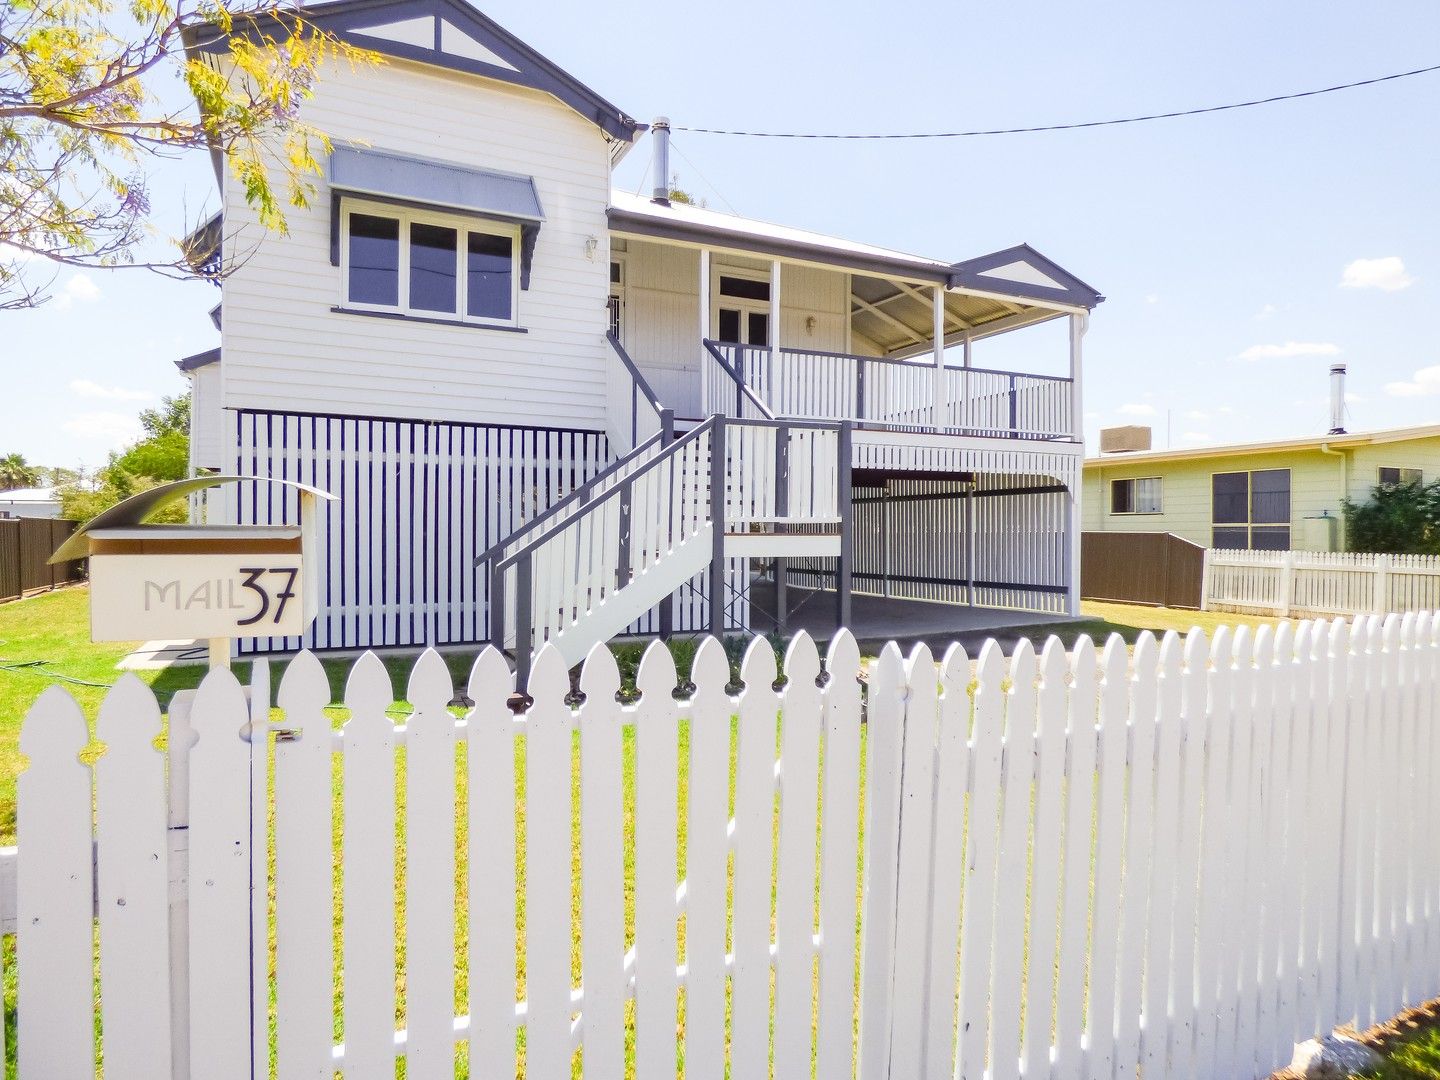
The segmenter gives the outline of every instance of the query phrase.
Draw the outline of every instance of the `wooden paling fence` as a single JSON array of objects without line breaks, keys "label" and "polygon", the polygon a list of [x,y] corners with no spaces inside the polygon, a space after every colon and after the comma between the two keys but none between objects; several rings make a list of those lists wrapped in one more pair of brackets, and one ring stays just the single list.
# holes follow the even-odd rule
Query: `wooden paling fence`
[{"label": "wooden paling fence", "polygon": [[84,579],[84,565],[82,561],[73,561],[53,566],[48,564],[48,559],[78,526],[78,522],[65,519],[41,518],[0,518],[0,602],[17,599],[30,592],[54,588],[67,583]]},{"label": "wooden paling fence", "polygon": [[393,1077],[398,1055],[411,1076],[572,1076],[633,1076],[740,1077],[1256,1077],[1287,1061],[1294,1042],[1347,1021],[1363,1026],[1440,992],[1440,838],[1438,834],[1440,620],[1423,614],[1167,638],[1033,649],[1023,641],[1008,661],[992,641],[979,653],[884,650],[861,681],[857,645],[842,631],[822,661],[806,636],[790,645],[780,689],[771,646],[756,641],[740,663],[738,698],[723,647],[703,642],[683,701],[669,651],[652,645],[637,672],[638,702],[621,705],[616,661],[598,646],[580,674],[581,704],[553,647],[536,657],[525,714],[509,711],[510,673],[498,652],[482,652],[470,672],[462,716],[443,660],[427,651],[404,691],[414,710],[397,725],[387,670],[370,654],[354,664],[343,695],[350,718],[333,731],[325,671],[306,653],[285,669],[272,720],[267,667],[258,664],[249,694],[224,670],[172,704],[167,759],[153,748],[162,717],[150,690],[128,675],[105,698],[94,734],[105,746],[92,768],[76,757],[90,737],[78,706],[60,689],[46,691],[23,724],[18,830],[18,1046],[22,1078],[89,1076],[98,1052],[108,1077]]},{"label": "wooden paling fence", "polygon": [[1210,549],[1205,553],[1204,592],[1206,609],[1282,615],[1338,615],[1347,616],[1440,609],[1440,556],[1395,554],[1335,553],[1294,551],[1276,552]]}]

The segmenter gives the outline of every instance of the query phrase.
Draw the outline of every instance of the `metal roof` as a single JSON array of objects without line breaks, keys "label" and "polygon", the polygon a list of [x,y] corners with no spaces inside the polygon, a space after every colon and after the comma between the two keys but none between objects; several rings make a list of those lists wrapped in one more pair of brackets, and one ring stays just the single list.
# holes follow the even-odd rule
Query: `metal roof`
[{"label": "metal roof", "polygon": [[1312,449],[1318,450],[1321,446],[1342,449],[1428,438],[1440,438],[1440,424],[1426,425],[1333,435],[1325,435],[1188,448],[1110,453],[1086,458],[1083,463],[1085,467],[1101,467],[1131,462],[1150,463],[1287,452]]},{"label": "metal roof", "polygon": [[175,362],[176,367],[182,372],[186,373],[221,361],[221,347],[216,347],[205,351],[185,357]]}]

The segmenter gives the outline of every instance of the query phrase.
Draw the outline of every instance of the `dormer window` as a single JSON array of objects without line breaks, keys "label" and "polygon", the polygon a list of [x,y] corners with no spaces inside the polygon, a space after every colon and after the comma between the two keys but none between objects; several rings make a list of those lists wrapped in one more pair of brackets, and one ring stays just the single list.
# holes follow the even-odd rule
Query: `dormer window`
[{"label": "dormer window", "polygon": [[342,204],[341,267],[345,308],[494,325],[514,325],[519,289],[518,263],[520,228],[497,222],[347,199]]}]

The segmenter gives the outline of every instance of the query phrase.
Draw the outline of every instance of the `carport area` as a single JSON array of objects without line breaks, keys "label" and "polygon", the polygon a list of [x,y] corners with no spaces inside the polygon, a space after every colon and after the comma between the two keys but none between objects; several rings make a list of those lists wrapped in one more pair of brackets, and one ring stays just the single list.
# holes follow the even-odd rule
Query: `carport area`
[{"label": "carport area", "polygon": [[[864,652],[874,652],[893,639],[905,650],[922,640],[939,656],[950,643],[958,640],[973,652],[986,638],[994,637],[1004,642],[1012,641],[1026,628],[1070,621],[1067,616],[1056,614],[864,594],[853,593],[850,626]],[[788,619],[781,633],[787,637],[803,630],[822,643],[829,640],[835,632],[837,596],[834,590],[805,588],[792,585],[787,588]],[[750,627],[758,635],[778,631],[773,615],[776,610],[775,586],[770,579],[756,578],[750,585]]]}]

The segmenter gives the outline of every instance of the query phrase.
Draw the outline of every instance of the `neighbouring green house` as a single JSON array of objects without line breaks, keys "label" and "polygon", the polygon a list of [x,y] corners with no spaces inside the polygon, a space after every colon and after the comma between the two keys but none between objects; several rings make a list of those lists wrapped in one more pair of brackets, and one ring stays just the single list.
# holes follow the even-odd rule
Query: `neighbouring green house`
[{"label": "neighbouring green house", "polygon": [[[1345,550],[1342,503],[1368,501],[1375,486],[1440,479],[1440,424],[1218,446],[1160,450],[1112,450],[1083,461],[1083,531],[1088,532],[1169,532],[1206,547],[1325,551]],[[1125,428],[1102,433],[1102,445],[1148,445],[1147,429]]]}]

